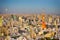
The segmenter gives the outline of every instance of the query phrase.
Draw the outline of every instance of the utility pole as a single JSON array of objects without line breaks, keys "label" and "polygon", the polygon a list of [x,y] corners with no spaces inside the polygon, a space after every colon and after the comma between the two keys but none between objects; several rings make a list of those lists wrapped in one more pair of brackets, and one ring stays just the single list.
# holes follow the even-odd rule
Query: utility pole
[{"label": "utility pole", "polygon": [[56,29],[56,36],[58,39],[58,27],[56,19],[54,22]]}]

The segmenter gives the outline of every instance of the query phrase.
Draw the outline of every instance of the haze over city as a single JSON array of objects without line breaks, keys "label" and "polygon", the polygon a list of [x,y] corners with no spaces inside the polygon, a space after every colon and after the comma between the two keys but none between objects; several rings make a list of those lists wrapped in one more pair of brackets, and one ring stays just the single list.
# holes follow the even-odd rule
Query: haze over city
[{"label": "haze over city", "polygon": [[31,13],[35,13],[40,14],[38,13],[44,12],[48,14],[58,14],[59,16],[60,12],[60,0],[0,0],[0,12],[1,14],[4,13],[2,14],[9,13],[7,14],[11,13],[15,14],[16,13],[20,14],[21,13],[26,13],[30,14]]}]

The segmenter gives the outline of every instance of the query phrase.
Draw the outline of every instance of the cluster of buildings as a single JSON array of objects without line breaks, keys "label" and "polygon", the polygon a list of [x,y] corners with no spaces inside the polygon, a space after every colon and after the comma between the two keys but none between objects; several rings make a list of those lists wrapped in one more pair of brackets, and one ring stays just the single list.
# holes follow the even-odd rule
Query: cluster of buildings
[{"label": "cluster of buildings", "polygon": [[[6,15],[2,14],[1,16],[0,14],[0,36],[1,38],[0,39],[5,40],[47,40],[55,39],[59,40],[60,36],[60,29],[59,31],[60,25],[60,16],[55,15],[43,14],[20,14],[22,15],[18,14],[20,15],[14,14]],[[48,39],[48,38],[49,38],[50,39]]]}]

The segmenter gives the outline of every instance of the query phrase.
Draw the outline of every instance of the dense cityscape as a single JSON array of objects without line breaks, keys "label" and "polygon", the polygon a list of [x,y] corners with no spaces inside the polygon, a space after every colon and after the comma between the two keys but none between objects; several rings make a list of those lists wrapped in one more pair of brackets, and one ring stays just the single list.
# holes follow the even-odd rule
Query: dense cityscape
[{"label": "dense cityscape", "polygon": [[0,40],[60,40],[60,16],[56,15],[46,14],[0,14]]}]

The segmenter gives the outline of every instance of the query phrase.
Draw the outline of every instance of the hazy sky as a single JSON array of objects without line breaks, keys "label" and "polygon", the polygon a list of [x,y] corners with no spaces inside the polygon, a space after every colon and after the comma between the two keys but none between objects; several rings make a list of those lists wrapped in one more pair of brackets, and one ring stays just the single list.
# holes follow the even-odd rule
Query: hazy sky
[{"label": "hazy sky", "polygon": [[59,14],[60,12],[60,0],[0,0],[0,13],[41,13],[43,10],[47,13],[54,13]]}]

